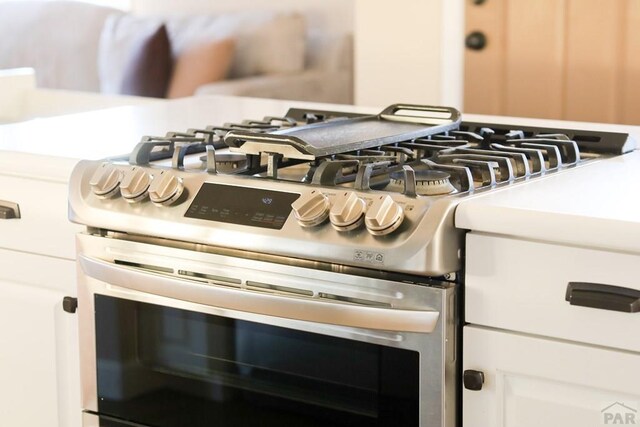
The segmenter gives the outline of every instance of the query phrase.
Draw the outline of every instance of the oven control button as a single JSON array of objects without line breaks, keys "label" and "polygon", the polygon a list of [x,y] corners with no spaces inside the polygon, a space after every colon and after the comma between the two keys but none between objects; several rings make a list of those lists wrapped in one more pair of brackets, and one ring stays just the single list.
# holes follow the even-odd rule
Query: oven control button
[{"label": "oven control button", "polygon": [[149,197],[152,202],[157,205],[171,205],[180,198],[184,190],[182,179],[167,171],[162,171],[154,177],[149,187]]},{"label": "oven control button", "polygon": [[312,227],[320,224],[326,220],[329,214],[330,206],[328,198],[319,191],[313,191],[303,195],[291,205],[295,216],[301,226],[306,227]]},{"label": "oven control button", "polygon": [[126,201],[132,203],[139,202],[145,198],[151,182],[151,176],[146,171],[139,167],[133,167],[124,174],[122,181],[120,184],[120,190],[121,194]]},{"label": "oven control button", "polygon": [[103,163],[93,174],[89,182],[93,192],[97,197],[106,199],[114,196],[118,191],[120,182],[122,178],[122,172],[114,166],[108,163]]},{"label": "oven control button", "polygon": [[374,201],[367,211],[365,218],[365,224],[368,231],[374,235],[385,235],[391,233],[399,227],[404,218],[404,213],[401,207],[388,195],[385,195],[373,200]]},{"label": "oven control button", "polygon": [[340,195],[335,199],[329,215],[332,226],[339,231],[349,231],[355,229],[363,223],[364,215],[366,208],[366,204],[364,200],[359,197],[354,193],[349,192]]}]

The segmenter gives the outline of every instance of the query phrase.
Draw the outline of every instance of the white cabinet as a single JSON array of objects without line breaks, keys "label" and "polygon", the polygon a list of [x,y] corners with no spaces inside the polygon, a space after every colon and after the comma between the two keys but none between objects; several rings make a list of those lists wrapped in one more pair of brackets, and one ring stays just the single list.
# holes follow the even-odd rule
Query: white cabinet
[{"label": "white cabinet", "polygon": [[[75,233],[82,227],[70,223],[67,218],[67,186],[60,172],[50,179],[45,174],[57,169],[57,160],[51,159],[47,168],[38,168],[15,153],[2,152],[0,162],[3,166],[0,176],[0,201],[18,203],[20,211],[20,219],[0,219],[0,426],[57,427],[79,427],[81,422],[78,347],[77,316],[63,311],[62,303],[64,296],[76,296],[75,251]],[[20,166],[26,166],[25,170],[20,172]],[[64,162],[61,168],[69,166]]]},{"label": "white cabinet", "polygon": [[[485,381],[480,391],[463,388],[463,427],[524,427],[543,426],[586,427],[606,425],[640,425],[640,336],[637,332],[640,322],[640,313],[614,311],[608,302],[620,300],[620,289],[611,290],[610,286],[623,287],[625,292],[634,293],[640,290],[637,278],[640,273],[640,256],[636,254],[588,249],[472,232],[466,237],[465,314],[468,325],[463,328],[463,371],[483,372]],[[589,295],[589,301],[567,301],[569,282],[597,284],[598,290]]]},{"label": "white cabinet", "polygon": [[50,427],[54,426],[75,427],[80,425],[80,408],[78,358],[77,320],[76,315],[64,312],[62,308],[63,296],[75,294],[75,265],[73,261],[0,249],[0,426]]},{"label": "white cabinet", "polygon": [[[530,241],[471,232],[466,235],[465,307],[466,321],[472,324],[515,331],[632,351],[640,353],[640,334],[629,332],[640,330],[640,313],[629,313],[570,304],[566,299],[569,282],[586,282],[626,288],[630,292],[640,292],[640,255],[566,246],[550,243]],[[615,296],[602,294],[602,300]]]},{"label": "white cabinet", "polygon": [[68,210],[67,198],[68,192],[66,183],[49,181],[27,177],[6,175],[0,174],[0,200],[19,204],[21,218],[0,221],[0,248],[10,249],[24,252],[48,255],[71,260],[75,258],[75,233],[83,228],[67,220]]},{"label": "white cabinet", "polygon": [[[480,391],[463,390],[463,427],[533,427],[543,426],[586,427],[606,425],[640,425],[640,354],[558,340],[544,339],[533,336],[467,325],[464,329],[464,347],[463,370],[476,370],[484,373],[485,381]],[[633,330],[628,330],[628,334],[638,334]]]}]

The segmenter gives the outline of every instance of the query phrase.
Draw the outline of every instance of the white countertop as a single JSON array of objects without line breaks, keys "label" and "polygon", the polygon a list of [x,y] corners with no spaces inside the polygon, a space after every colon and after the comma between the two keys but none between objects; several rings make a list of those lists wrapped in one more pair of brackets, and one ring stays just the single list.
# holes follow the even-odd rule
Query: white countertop
[{"label": "white countertop", "polygon": [[640,150],[622,156],[593,162],[539,179],[488,193],[465,201],[456,209],[455,226],[476,231],[586,247],[636,253],[640,253]]},{"label": "white countertop", "polygon": [[[595,161],[538,179],[478,195],[463,201],[456,212],[456,226],[472,230],[538,240],[640,253],[640,151],[620,157]],[[97,159],[129,153],[143,135],[163,135],[170,130],[182,130],[267,115],[283,115],[291,107],[300,107],[369,113],[379,112],[382,108],[372,108],[261,99],[213,96],[184,99],[143,106],[120,107],[84,113],[40,119],[0,126],[0,172],[62,182],[66,182],[75,163],[81,159]],[[464,114],[466,121],[487,121],[536,126],[544,126],[629,132],[640,142],[640,127],[470,115]]]}]

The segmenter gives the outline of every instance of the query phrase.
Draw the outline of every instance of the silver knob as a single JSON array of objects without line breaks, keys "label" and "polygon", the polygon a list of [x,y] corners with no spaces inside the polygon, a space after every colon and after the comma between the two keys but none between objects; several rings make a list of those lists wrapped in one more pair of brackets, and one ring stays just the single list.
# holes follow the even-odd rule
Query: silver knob
[{"label": "silver knob", "polygon": [[291,205],[295,216],[301,226],[306,227],[312,227],[320,224],[326,220],[329,214],[330,206],[328,198],[320,192],[315,190],[310,193],[304,194]]},{"label": "silver knob", "polygon": [[161,205],[170,205],[176,201],[182,194],[184,190],[182,179],[170,172],[162,171],[154,177],[149,187],[149,195],[150,199],[154,204]]},{"label": "silver knob", "polygon": [[338,196],[334,202],[329,215],[332,226],[339,231],[349,231],[354,229],[362,224],[366,208],[366,204],[364,200],[360,198],[354,193],[349,192]]},{"label": "silver knob", "polygon": [[120,184],[120,192],[127,202],[134,203],[143,200],[147,195],[147,191],[149,188],[151,181],[151,176],[143,169],[139,167],[134,167],[125,173],[121,183]]},{"label": "silver knob", "polygon": [[122,172],[114,166],[108,163],[103,163],[93,174],[89,182],[90,185],[94,194],[100,198],[109,198],[113,196],[118,192],[119,186],[122,176]]},{"label": "silver knob", "polygon": [[385,195],[376,199],[368,210],[365,217],[365,224],[368,231],[374,235],[385,235],[391,233],[399,227],[404,218],[404,213],[401,207],[389,196]]}]

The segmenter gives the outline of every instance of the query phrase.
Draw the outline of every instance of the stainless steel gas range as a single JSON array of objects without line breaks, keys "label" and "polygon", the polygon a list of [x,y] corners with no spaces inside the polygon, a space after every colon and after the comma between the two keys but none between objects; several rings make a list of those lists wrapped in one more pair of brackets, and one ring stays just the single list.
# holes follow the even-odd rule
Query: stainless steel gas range
[{"label": "stainless steel gas range", "polygon": [[[84,426],[271,425],[322,426],[455,426],[459,421],[460,367],[463,279],[464,231],[454,227],[453,213],[460,200],[562,171],[598,157],[616,155],[633,149],[625,134],[521,127],[463,122],[455,109],[410,105],[392,105],[377,115],[292,108],[281,117],[267,117],[143,138],[128,158],[80,162],[72,174],[70,192],[70,219],[87,227],[78,237],[79,308]],[[469,377],[467,386],[482,379]]]}]

